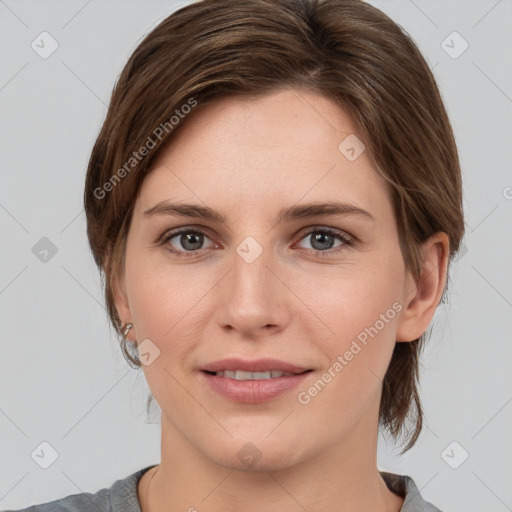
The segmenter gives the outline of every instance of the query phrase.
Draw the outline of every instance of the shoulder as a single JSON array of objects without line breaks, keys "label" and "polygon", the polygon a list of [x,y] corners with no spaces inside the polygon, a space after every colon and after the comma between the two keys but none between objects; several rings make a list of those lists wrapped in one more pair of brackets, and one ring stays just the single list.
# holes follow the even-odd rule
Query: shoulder
[{"label": "shoulder", "polygon": [[69,495],[63,498],[49,502],[30,506],[24,509],[8,510],[3,512],[141,512],[138,500],[137,491],[137,484],[143,474],[154,466],[148,466],[118,480],[109,488],[104,488],[94,493],[82,493]]},{"label": "shoulder", "polygon": [[110,489],[103,489],[95,493],[84,493],[69,495],[63,498],[41,504],[33,505],[23,509],[9,510],[4,512],[76,512],[81,511],[87,512],[91,511],[111,512],[110,502]]},{"label": "shoulder", "polygon": [[399,512],[444,512],[428,501],[424,500],[413,479],[409,476],[381,471],[379,472],[389,489],[404,498],[404,502]]}]

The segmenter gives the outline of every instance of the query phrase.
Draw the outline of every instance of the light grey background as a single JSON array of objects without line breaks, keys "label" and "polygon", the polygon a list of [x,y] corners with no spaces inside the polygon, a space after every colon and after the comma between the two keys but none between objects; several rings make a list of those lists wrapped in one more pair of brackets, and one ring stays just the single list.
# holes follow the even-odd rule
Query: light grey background
[{"label": "light grey background", "polygon": [[[94,492],[145,466],[160,462],[160,432],[158,410],[148,425],[143,404],[148,390],[143,374],[127,367],[107,322],[99,276],[88,249],[82,200],[85,171],[88,157],[104,116],[114,82],[131,52],[153,26],[185,2],[141,1],[0,1],[0,127],[1,157],[0,220],[2,252],[0,271],[0,508],[18,508],[81,492]],[[451,118],[459,148],[463,172],[467,229],[464,252],[452,270],[450,303],[436,312],[434,332],[423,359],[422,393],[427,423],[417,445],[399,460],[391,445],[379,444],[379,469],[412,475],[425,498],[447,512],[512,510],[511,428],[512,418],[512,275],[511,270],[512,162],[512,4],[509,0],[473,1],[380,0],[370,2],[386,12],[412,35],[434,70]],[[42,469],[30,455],[44,440],[54,447],[59,457],[48,469]],[[30,47],[43,30],[49,32],[60,46],[45,60]],[[43,236],[49,238],[58,250],[45,264],[31,250]],[[452,32],[457,31],[470,46],[455,59],[464,42]],[[470,455],[456,470],[447,465],[459,463],[465,451]],[[446,450],[453,440],[460,444]]]}]

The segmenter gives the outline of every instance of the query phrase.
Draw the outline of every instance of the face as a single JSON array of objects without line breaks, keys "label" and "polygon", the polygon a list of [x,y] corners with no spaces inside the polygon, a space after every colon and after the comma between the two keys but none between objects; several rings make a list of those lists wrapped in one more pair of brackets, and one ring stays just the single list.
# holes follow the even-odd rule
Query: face
[{"label": "face", "polygon": [[[158,157],[137,198],[127,240],[125,265],[116,302],[121,319],[134,323],[132,331],[148,364],[142,367],[153,395],[162,410],[162,432],[211,462],[238,469],[247,468],[247,455],[260,458],[258,468],[275,469],[288,467],[329,451],[346,449],[360,432],[376,432],[382,380],[390,360],[411,282],[404,267],[390,195],[382,178],[372,169],[367,153],[354,143],[357,130],[350,117],[331,100],[315,92],[287,88],[253,101],[236,98],[223,99],[192,113],[170,146]],[[204,370],[252,370],[262,373],[211,375]],[[265,370],[282,369],[294,375],[264,374]],[[343,204],[334,212],[320,205]],[[164,205],[180,206],[182,211],[165,210]],[[211,366],[227,358],[239,360]],[[201,208],[216,215],[199,215]]]}]

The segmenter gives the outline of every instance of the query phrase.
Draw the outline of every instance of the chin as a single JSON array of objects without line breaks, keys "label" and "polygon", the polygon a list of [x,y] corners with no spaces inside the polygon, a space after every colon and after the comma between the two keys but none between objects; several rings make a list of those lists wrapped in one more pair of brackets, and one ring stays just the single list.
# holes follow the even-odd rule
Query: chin
[{"label": "chin", "polygon": [[216,450],[211,453],[211,446],[207,447],[207,457],[213,462],[232,470],[248,472],[261,472],[285,470],[299,463],[303,456],[303,446],[300,454],[297,448],[297,443],[290,436],[286,440],[277,436],[273,440],[265,439],[265,434],[259,437],[249,435],[238,438],[231,439],[224,443],[220,443],[216,445]]}]

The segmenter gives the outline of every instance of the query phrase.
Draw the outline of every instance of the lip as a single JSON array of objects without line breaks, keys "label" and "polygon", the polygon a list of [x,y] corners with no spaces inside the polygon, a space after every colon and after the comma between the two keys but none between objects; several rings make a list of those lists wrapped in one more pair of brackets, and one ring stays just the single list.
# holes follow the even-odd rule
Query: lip
[{"label": "lip", "polygon": [[199,373],[212,390],[229,399],[235,402],[250,404],[262,403],[273,399],[299,386],[309,375],[310,371],[292,376],[286,376],[261,380],[246,380],[242,381],[220,376],[213,375],[203,371]]},{"label": "lip", "polygon": [[311,368],[300,367],[284,361],[268,358],[263,358],[255,360],[245,360],[237,358],[227,358],[204,365],[200,370],[214,372],[226,370],[241,370],[249,372],[261,372],[275,370],[280,370],[286,372],[298,374],[303,373]]},{"label": "lip", "polygon": [[[301,367],[279,360],[265,358],[251,361],[234,358],[228,358],[205,365],[200,373],[201,377],[212,390],[234,402],[250,404],[262,403],[278,397],[298,387],[308,376],[313,370]],[[278,370],[295,374],[296,375],[258,380],[237,380],[222,376],[213,375],[206,372],[216,372],[224,370],[241,370],[249,372],[260,372]]]}]

